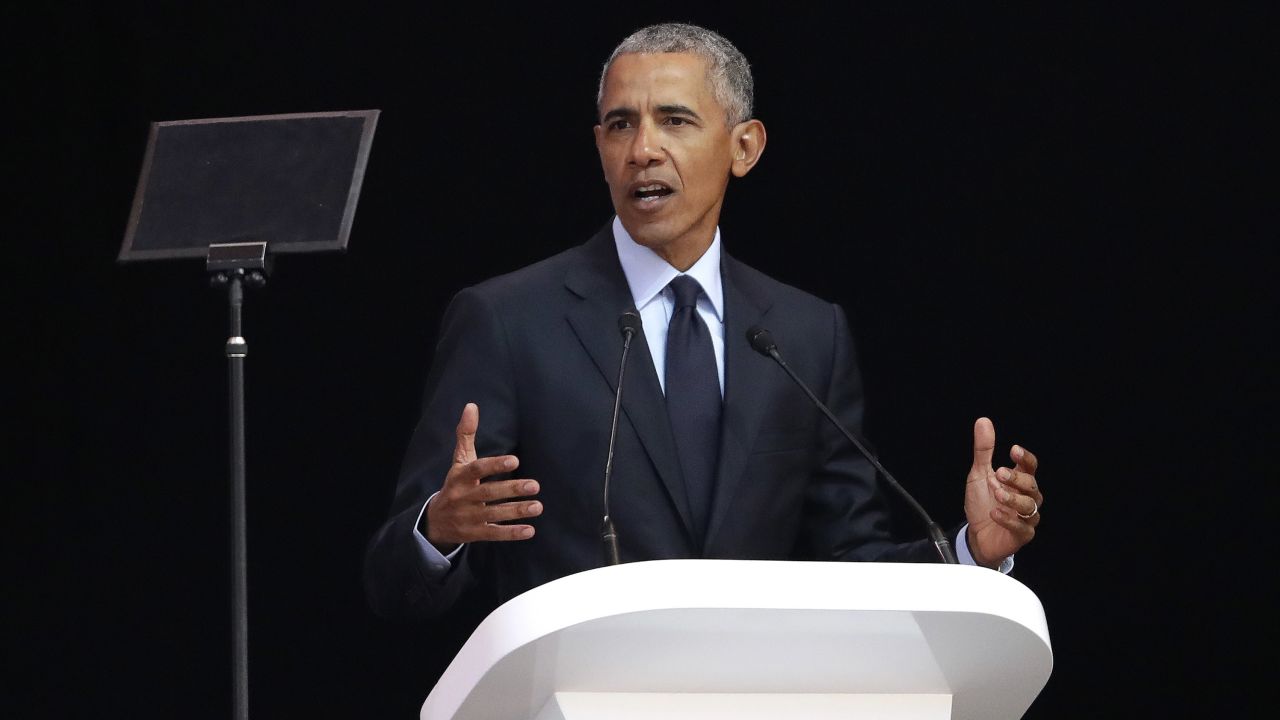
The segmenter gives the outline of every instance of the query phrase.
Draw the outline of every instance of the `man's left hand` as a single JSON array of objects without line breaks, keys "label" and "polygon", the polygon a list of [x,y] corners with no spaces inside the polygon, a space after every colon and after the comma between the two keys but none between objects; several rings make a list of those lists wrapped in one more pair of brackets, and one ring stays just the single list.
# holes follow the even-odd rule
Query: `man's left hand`
[{"label": "man's left hand", "polygon": [[1038,462],[1034,454],[1017,444],[1012,447],[1009,455],[1015,466],[993,469],[992,462],[996,440],[994,426],[988,418],[979,418],[974,425],[974,459],[966,482],[965,511],[969,525],[967,537],[970,553],[978,564],[994,568],[1031,540],[1041,519],[1040,510],[1045,500],[1035,478]]}]

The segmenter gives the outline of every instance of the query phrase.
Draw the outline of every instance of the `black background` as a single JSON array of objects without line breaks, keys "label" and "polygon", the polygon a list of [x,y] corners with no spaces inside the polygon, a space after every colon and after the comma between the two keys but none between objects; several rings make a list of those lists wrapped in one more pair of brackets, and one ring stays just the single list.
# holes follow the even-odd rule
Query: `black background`
[{"label": "black background", "polygon": [[945,525],[959,520],[974,417],[994,418],[1002,452],[1018,441],[1039,453],[1047,501],[1040,536],[1019,555],[1015,575],[1042,598],[1054,641],[1055,673],[1027,717],[1245,715],[1273,670],[1275,469],[1267,461],[1275,444],[1276,200],[1273,157],[1264,154],[1276,84],[1275,17],[1261,11],[958,4],[863,7],[838,15],[729,6],[645,11],[616,6],[519,12],[478,6],[449,15],[422,3],[397,9],[311,4],[60,5],[7,23],[12,129],[6,141],[6,354],[18,364],[6,380],[5,482],[7,705],[26,717],[224,717],[230,712],[224,298],[206,288],[200,262],[115,265],[150,121],[379,107],[382,111],[348,254],[282,258],[268,287],[247,301],[252,712],[257,717],[411,717],[482,608],[422,629],[377,621],[364,606],[358,577],[364,542],[382,520],[417,408],[440,312],[456,289],[582,242],[611,215],[591,137],[597,69],[616,42],[640,25],[673,19],[703,23],[724,33],[752,60],[769,143],[760,168],[731,187],[721,227],[730,253],[849,309],[869,391],[869,433],[886,461]]}]

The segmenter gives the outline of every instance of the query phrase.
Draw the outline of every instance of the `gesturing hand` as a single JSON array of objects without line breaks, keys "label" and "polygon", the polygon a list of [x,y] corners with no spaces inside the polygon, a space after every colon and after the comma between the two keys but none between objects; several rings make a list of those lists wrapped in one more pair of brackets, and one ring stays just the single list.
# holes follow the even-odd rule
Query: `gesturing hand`
[{"label": "gesturing hand", "polygon": [[1032,539],[1041,518],[1040,511],[1045,500],[1034,477],[1039,463],[1034,454],[1018,445],[1011,447],[1010,456],[1016,467],[995,469],[992,465],[996,437],[993,423],[988,418],[979,418],[974,425],[974,458],[966,483],[965,510],[969,528],[967,537],[970,552],[978,564],[994,568]]},{"label": "gesturing hand", "polygon": [[480,541],[508,541],[529,539],[534,535],[534,527],[523,524],[514,525],[496,524],[503,521],[535,517],[542,513],[542,505],[539,501],[511,500],[535,495],[539,489],[537,481],[529,479],[518,479],[484,482],[485,477],[513,470],[518,466],[518,459],[511,455],[477,458],[474,443],[479,421],[479,410],[477,404],[469,403],[463,409],[457,429],[453,462],[441,489],[428,503],[426,538],[440,551],[447,554],[459,544]]}]

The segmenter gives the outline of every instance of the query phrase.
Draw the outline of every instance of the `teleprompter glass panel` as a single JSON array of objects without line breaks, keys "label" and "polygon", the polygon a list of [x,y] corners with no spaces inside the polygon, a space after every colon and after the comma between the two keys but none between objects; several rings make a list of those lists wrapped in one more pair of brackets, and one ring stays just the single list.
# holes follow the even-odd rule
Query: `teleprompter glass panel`
[{"label": "teleprompter glass panel", "polygon": [[368,154],[378,110],[331,113],[313,113],[153,123],[120,261],[205,256],[210,243],[267,241],[270,253],[345,249]]}]

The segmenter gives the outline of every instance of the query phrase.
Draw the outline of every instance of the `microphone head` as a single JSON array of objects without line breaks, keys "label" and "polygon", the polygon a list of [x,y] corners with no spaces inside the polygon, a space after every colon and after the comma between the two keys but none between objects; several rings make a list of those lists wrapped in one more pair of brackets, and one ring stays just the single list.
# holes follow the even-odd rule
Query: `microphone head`
[{"label": "microphone head", "polygon": [[777,345],[769,331],[761,326],[754,326],[747,330],[747,338],[752,348],[764,356],[771,356],[777,349]]},{"label": "microphone head", "polygon": [[629,309],[620,316],[618,322],[619,329],[624,337],[638,333],[642,327],[642,322],[639,313],[634,309]]}]

